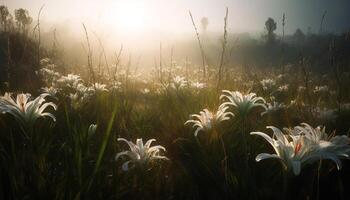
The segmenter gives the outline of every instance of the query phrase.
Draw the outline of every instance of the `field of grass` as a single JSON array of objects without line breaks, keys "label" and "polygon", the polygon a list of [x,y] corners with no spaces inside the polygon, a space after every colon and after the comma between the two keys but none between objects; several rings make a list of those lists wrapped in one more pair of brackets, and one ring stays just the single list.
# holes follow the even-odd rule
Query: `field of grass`
[{"label": "field of grass", "polygon": [[[97,35],[99,46],[97,50],[90,30],[83,23],[82,52],[75,52],[77,47],[70,49],[64,54],[54,32],[54,41],[41,43],[40,15],[43,7],[39,11],[36,26],[31,27],[33,20],[26,9],[15,10],[15,21],[5,5],[0,7],[0,199],[75,199],[259,199],[350,199],[350,137],[350,72],[349,68],[350,32],[342,34],[327,34],[322,31],[323,15],[319,34],[304,34],[299,28],[294,35],[284,35],[285,17],[283,13],[283,37],[275,35],[276,23],[271,17],[265,23],[266,34],[262,41],[248,37],[239,44],[228,32],[228,7],[224,20],[224,29],[219,45],[211,43],[216,36],[198,28],[191,12],[189,12],[196,37],[181,44],[179,48],[196,48],[179,53],[186,53],[186,61],[176,60],[172,46],[170,60],[162,50],[162,42],[151,71],[143,62],[135,64],[130,53],[129,60],[122,56],[123,45],[110,62],[107,56],[104,47]],[[194,52],[199,53],[195,59],[187,55]]]},{"label": "field of grass", "polygon": [[[301,66],[286,66],[283,70],[265,71],[240,68],[228,69],[218,89],[215,69],[208,69],[207,78],[203,81],[201,71],[190,70],[180,66],[156,72],[147,77],[119,70],[115,77],[100,79],[101,83],[89,84],[89,78],[73,74],[65,75],[57,72],[54,63],[49,59],[42,59],[39,72],[46,86],[36,94],[5,94],[0,101],[0,121],[1,199],[233,199],[322,199],[331,196],[335,199],[346,199],[350,197],[346,189],[349,185],[349,163],[346,159],[350,152],[348,133],[350,114],[349,72],[342,74],[339,85],[330,74],[320,74],[309,71]],[[280,158],[257,161],[260,153],[277,154]],[[269,131],[266,126],[290,129],[283,131],[286,142],[280,138],[279,130]],[[275,139],[270,145],[268,138],[249,133],[261,131]],[[185,121],[198,118],[199,130],[191,125],[196,121]],[[115,159],[117,154],[127,150],[131,151]],[[191,116],[203,110],[209,109],[200,116]],[[149,147],[145,142],[151,139],[155,139]],[[127,143],[120,138],[136,143]],[[127,166],[123,163],[132,160]]]}]

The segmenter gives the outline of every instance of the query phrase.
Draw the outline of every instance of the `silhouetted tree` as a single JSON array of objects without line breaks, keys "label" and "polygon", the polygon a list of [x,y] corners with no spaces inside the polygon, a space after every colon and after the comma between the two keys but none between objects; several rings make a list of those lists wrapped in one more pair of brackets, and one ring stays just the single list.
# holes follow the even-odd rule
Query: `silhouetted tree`
[{"label": "silhouetted tree", "polygon": [[276,22],[272,18],[268,18],[266,22],[265,23],[265,27],[267,31],[267,43],[269,43],[270,44],[275,42],[275,36],[274,31],[276,30],[277,26]]},{"label": "silhouetted tree", "polygon": [[9,12],[7,7],[3,5],[1,5],[0,8],[0,25],[2,30],[6,32],[8,30],[8,26],[11,24],[12,20],[12,16]]},{"label": "silhouetted tree", "polygon": [[310,26],[308,26],[307,31],[307,36],[308,36],[312,35],[312,31]]},{"label": "silhouetted tree", "polygon": [[209,22],[207,17],[203,17],[201,20],[201,25],[203,33],[206,33]]},{"label": "silhouetted tree", "polygon": [[15,10],[15,17],[17,24],[18,28],[23,32],[21,33],[26,33],[27,27],[27,26],[31,24],[33,19],[30,17],[29,12],[25,9],[20,8]]},{"label": "silhouetted tree", "polygon": [[302,42],[306,41],[305,40],[305,35],[302,31],[302,30],[298,28],[293,35],[294,40],[299,43]]}]

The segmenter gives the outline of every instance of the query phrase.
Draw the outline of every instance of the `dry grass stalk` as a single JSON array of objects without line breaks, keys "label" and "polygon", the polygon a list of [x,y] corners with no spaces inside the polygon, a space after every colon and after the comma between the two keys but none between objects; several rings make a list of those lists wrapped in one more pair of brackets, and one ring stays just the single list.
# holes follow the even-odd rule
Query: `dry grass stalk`
[{"label": "dry grass stalk", "polygon": [[227,43],[227,30],[228,12],[228,8],[226,8],[226,12],[224,20],[224,32],[222,44],[222,49],[220,61],[219,68],[218,77],[217,90],[221,89],[220,88],[220,84],[221,84],[223,70],[224,64],[225,55],[226,51]]},{"label": "dry grass stalk", "polygon": [[206,76],[206,59],[203,46],[202,47],[202,42],[201,42],[199,33],[196,25],[193,18],[191,11],[189,11],[189,15],[190,15],[193,26],[195,31],[199,46],[201,53],[202,61],[203,75],[204,80]]},{"label": "dry grass stalk", "polygon": [[83,26],[86,38],[87,46],[88,47],[87,51],[88,67],[90,74],[91,72],[91,77],[93,82],[94,88],[95,86],[96,81],[95,74],[93,68],[92,56],[92,52],[90,43],[89,36],[87,30],[87,29],[84,23],[82,24]]}]

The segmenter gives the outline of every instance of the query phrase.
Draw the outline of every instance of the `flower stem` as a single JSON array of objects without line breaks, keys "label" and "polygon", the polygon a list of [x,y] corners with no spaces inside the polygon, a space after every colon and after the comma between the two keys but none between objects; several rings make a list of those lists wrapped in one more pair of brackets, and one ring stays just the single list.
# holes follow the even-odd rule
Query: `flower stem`
[{"label": "flower stem", "polygon": [[320,186],[320,174],[322,162],[322,158],[319,163],[318,169],[317,172],[317,188],[316,199],[319,200]]},{"label": "flower stem", "polygon": [[288,199],[288,171],[284,170],[283,173],[283,199],[286,199],[284,200]]},{"label": "flower stem", "polygon": [[225,180],[227,183],[227,172],[228,166],[227,159],[228,159],[225,146],[224,141],[222,135],[220,135],[220,139],[224,155],[223,163],[224,165],[224,170]]}]

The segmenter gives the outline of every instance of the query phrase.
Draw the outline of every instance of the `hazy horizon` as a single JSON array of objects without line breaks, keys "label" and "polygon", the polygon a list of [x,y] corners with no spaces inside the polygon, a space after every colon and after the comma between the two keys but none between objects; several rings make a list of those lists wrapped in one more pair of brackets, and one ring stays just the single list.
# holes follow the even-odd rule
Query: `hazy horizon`
[{"label": "hazy horizon", "polygon": [[0,4],[7,5],[11,11],[21,7],[27,9],[35,21],[39,8],[44,5],[41,19],[47,24],[59,26],[63,24],[67,24],[73,27],[79,24],[84,23],[95,30],[102,30],[129,36],[148,33],[170,34],[193,33],[193,27],[188,13],[189,9],[192,13],[198,26],[202,17],[207,17],[209,21],[208,31],[213,32],[220,32],[223,28],[223,20],[225,13],[225,7],[229,8],[228,28],[229,32],[238,33],[246,32],[251,33],[260,33],[264,31],[264,23],[268,17],[272,17],[277,23],[277,34],[281,33],[281,23],[283,12],[286,16],[286,34],[291,34],[298,28],[302,29],[305,33],[310,26],[312,32],[318,32],[322,15],[327,10],[327,14],[324,23],[324,30],[330,32],[344,32],[350,28],[350,12],[348,12],[350,5],[350,1],[344,0],[336,0],[332,1],[322,0],[310,0],[306,1],[298,0],[293,1],[265,0],[251,0],[247,1],[233,0],[194,0],[190,1],[182,0],[173,1],[151,0],[103,0],[99,1],[89,0],[80,0],[76,1],[62,0],[58,1],[52,0],[35,0],[31,1],[15,0],[0,0]]},{"label": "hazy horizon", "polygon": [[196,39],[191,20],[188,11],[192,13],[197,26],[201,30],[201,25],[200,21],[202,17],[207,17],[209,21],[207,32],[219,33],[204,42],[210,45],[219,44],[219,39],[223,31],[223,26],[226,6],[229,10],[228,23],[228,34],[248,33],[254,38],[260,39],[265,31],[265,21],[271,16],[277,23],[276,34],[281,35],[282,31],[281,25],[284,12],[286,16],[285,34],[293,34],[298,27],[305,33],[311,28],[311,32],[318,33],[323,12],[327,11],[323,27],[326,32],[340,33],[350,29],[350,12],[346,12],[350,9],[350,1],[344,0],[329,1],[325,0],[310,0],[306,1],[298,0],[291,1],[267,0],[251,0],[247,1],[233,0],[194,0],[190,1],[184,0],[171,1],[157,0],[79,0],[75,1],[63,0],[58,1],[52,0],[33,0],[29,1],[19,0],[0,0],[0,4],[7,5],[12,14],[14,9],[23,8],[27,9],[35,22],[40,8],[44,5],[41,18],[42,35],[46,34],[47,44],[51,46],[53,38],[53,30],[57,30],[57,37],[61,47],[74,55],[79,52],[83,55],[82,44],[86,43],[82,23],[85,24],[94,43],[95,48],[100,48],[97,39],[101,39],[102,44],[110,58],[123,44],[125,55],[131,54],[135,57],[142,57],[143,64],[152,66],[154,62],[154,57],[158,55],[160,42],[164,51],[169,53],[165,57],[170,57],[170,52],[174,47],[174,56],[179,58],[185,54],[195,55],[198,51],[196,43],[191,44],[192,50],[187,47],[188,42]]}]

